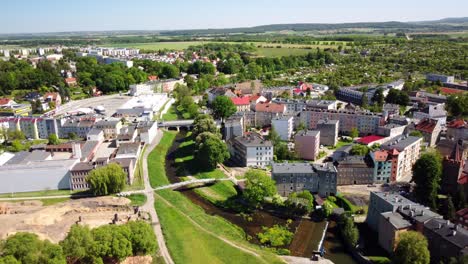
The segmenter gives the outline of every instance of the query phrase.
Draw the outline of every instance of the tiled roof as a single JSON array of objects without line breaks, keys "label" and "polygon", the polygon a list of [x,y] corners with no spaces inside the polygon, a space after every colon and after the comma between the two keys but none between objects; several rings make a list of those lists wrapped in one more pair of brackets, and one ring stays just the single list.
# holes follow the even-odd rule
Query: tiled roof
[{"label": "tiled roof", "polygon": [[385,137],[374,135],[369,135],[371,136],[366,136],[359,139],[356,141],[359,143],[367,145],[375,141],[377,141],[382,139]]},{"label": "tiled roof", "polygon": [[12,100],[8,98],[0,98],[0,105],[4,105],[10,103]]},{"label": "tiled roof", "polygon": [[258,103],[257,105],[256,103],[255,110],[257,112],[267,112],[282,113],[285,111],[285,107],[283,104],[269,103]]},{"label": "tiled roof", "polygon": [[455,94],[460,94],[465,92],[467,91],[456,89],[444,87],[440,87],[440,92],[442,92],[444,94],[450,94],[448,95]]},{"label": "tiled roof", "polygon": [[374,156],[374,159],[377,161],[386,161],[389,153],[386,151],[380,150],[373,152]]},{"label": "tiled roof", "polygon": [[424,119],[420,121],[415,127],[416,130],[421,131],[427,133],[433,133],[434,130],[437,125],[438,121],[433,119]]},{"label": "tiled roof", "polygon": [[250,103],[249,97],[245,96],[243,97],[234,97],[230,98],[233,103],[237,106],[242,105],[249,105]]},{"label": "tiled roof", "polygon": [[465,120],[461,119],[457,119],[447,123],[447,128],[458,128],[456,129],[463,128],[468,128],[468,124]]},{"label": "tiled roof", "polygon": [[68,78],[67,79],[66,77],[65,82],[68,83],[76,82],[76,78],[72,77]]}]

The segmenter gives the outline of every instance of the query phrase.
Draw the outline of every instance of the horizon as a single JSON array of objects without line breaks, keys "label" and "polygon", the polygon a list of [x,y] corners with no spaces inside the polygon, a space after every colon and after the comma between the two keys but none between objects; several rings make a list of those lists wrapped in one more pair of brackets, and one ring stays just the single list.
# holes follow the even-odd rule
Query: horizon
[{"label": "horizon", "polygon": [[122,0],[113,1],[109,0],[103,0],[96,3],[91,0],[84,0],[61,6],[56,4],[53,0],[34,1],[30,0],[19,0],[3,4],[4,10],[22,10],[18,12],[7,12],[0,17],[0,24],[9,26],[0,28],[0,34],[35,34],[73,32],[130,31],[163,31],[213,29],[242,28],[279,24],[336,24],[347,23],[412,22],[439,20],[444,18],[467,17],[468,3],[459,3],[455,0],[448,0],[442,3],[435,0],[406,2],[402,0],[397,0],[390,3],[376,3],[370,0],[359,0],[352,3],[337,0],[324,3],[312,3],[306,0],[295,0],[293,6],[290,1],[280,0],[267,8],[263,6],[268,3],[263,0],[240,0],[233,3],[220,3],[213,0],[202,0],[195,3],[185,0],[180,0],[176,3],[156,3],[150,0],[139,0],[129,3]]}]

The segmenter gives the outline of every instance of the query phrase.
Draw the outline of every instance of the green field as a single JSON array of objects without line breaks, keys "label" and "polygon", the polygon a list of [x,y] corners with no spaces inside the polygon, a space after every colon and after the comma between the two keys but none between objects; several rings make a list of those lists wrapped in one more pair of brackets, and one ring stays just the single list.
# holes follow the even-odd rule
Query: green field
[{"label": "green field", "polygon": [[115,44],[109,44],[105,46],[114,47],[119,47],[134,48],[152,50],[161,50],[165,49],[172,50],[181,50],[186,49],[190,46],[199,45],[209,42],[195,41],[188,41],[184,42],[159,42],[143,43]]},{"label": "green field", "polygon": [[134,206],[141,206],[145,204],[147,199],[146,195],[144,194],[131,194],[131,195],[127,197],[131,202],[131,205]]},{"label": "green field", "polygon": [[28,192],[16,193],[0,194],[0,198],[12,198],[14,197],[18,198],[23,197],[35,197],[50,196],[69,195],[78,193],[80,191],[62,190],[45,190],[43,191]]},{"label": "green field", "polygon": [[291,48],[287,48],[283,47],[281,48],[257,48],[256,54],[259,56],[270,57],[278,57],[296,55],[304,55],[310,52],[314,51],[311,49]]},{"label": "green field", "polygon": [[167,121],[171,121],[175,120],[182,119],[177,110],[175,105],[172,105],[168,110],[162,117],[162,120]]},{"label": "green field", "polygon": [[156,148],[149,154],[148,159],[148,171],[149,175],[150,183],[153,188],[155,187],[169,184],[169,181],[166,176],[165,171],[165,164],[166,154],[170,147],[171,147],[172,143],[176,136],[176,133],[172,132],[165,131],[163,136],[160,142]]}]

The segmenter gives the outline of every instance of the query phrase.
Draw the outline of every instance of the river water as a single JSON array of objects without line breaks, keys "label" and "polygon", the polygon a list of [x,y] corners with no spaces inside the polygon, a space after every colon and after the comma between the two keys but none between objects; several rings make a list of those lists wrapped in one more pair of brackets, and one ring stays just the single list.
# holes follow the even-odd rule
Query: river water
[{"label": "river water", "polygon": [[[204,209],[207,214],[220,216],[243,229],[245,233],[249,236],[250,242],[259,244],[256,233],[262,232],[262,226],[266,226],[270,227],[276,224],[285,225],[288,218],[261,210],[257,210],[250,214],[248,218],[231,211],[223,209],[214,205],[201,197],[192,190],[188,190],[181,190],[180,192],[194,203]],[[317,249],[325,227],[325,222],[316,222],[312,220],[304,219],[293,219],[293,223],[290,225],[291,229],[296,231],[292,242],[289,247],[291,255],[310,258]],[[327,231],[324,245],[326,252],[325,257],[338,264],[341,263],[351,264],[355,263],[351,256],[345,253],[344,248],[336,234],[336,229],[332,223]],[[173,144],[169,150],[166,157],[166,175],[171,183],[180,182],[175,164],[175,153],[181,143],[184,141],[185,133],[181,132],[176,137]]]}]

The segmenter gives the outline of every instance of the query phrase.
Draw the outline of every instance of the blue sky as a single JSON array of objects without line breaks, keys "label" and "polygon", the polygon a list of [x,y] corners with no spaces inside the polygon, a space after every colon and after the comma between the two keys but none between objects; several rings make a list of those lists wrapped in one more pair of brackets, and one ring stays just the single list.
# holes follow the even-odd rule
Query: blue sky
[{"label": "blue sky", "polygon": [[177,0],[166,1],[155,0],[3,0],[0,5],[0,33],[49,32],[92,30],[151,30],[240,27],[284,23],[329,23],[352,22],[385,21],[413,21],[468,16],[468,1],[458,0],[318,0]]}]

